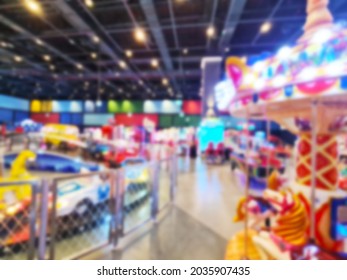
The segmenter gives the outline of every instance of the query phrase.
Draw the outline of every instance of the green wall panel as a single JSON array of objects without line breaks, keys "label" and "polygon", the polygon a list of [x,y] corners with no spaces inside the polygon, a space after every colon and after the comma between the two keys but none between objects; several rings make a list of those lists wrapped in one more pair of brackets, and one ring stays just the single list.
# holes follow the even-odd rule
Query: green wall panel
[{"label": "green wall panel", "polygon": [[120,109],[121,113],[142,113],[143,111],[143,102],[141,101],[135,101],[125,100],[121,102],[121,107]]},{"label": "green wall panel", "polygon": [[111,100],[108,103],[108,112],[111,113],[143,113],[143,102],[141,101],[135,101],[125,100],[121,101]]},{"label": "green wall panel", "polygon": [[109,100],[108,103],[108,112],[111,113],[116,113],[120,112],[120,105],[118,101],[113,100]]},{"label": "green wall panel", "polygon": [[162,128],[167,128],[172,127],[173,123],[173,118],[172,116],[164,115],[159,115],[159,126]]},{"label": "green wall panel", "polygon": [[188,124],[189,122],[189,126],[193,126],[198,127],[200,125],[201,121],[201,116],[197,116],[191,115],[193,116],[188,116],[189,119]]},{"label": "green wall panel", "polygon": [[175,116],[173,122],[173,126],[178,127],[182,127],[195,126],[195,127],[199,126],[201,121],[201,117],[199,116],[190,115],[186,115],[184,116]]}]

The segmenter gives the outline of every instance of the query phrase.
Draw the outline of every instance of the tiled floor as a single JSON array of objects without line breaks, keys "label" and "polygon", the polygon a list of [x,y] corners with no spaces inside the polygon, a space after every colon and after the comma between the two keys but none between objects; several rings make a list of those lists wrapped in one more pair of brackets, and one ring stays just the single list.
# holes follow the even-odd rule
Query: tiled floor
[{"label": "tiled floor", "polygon": [[157,224],[149,224],[130,236],[123,238],[117,250],[113,250],[109,247],[87,256],[87,259],[189,259],[223,259],[227,241],[242,225],[233,224],[232,219],[237,201],[242,195],[242,191],[238,189],[228,165],[220,166],[208,166],[200,160],[192,161],[180,158],[180,175],[178,179],[178,187],[175,204]]}]

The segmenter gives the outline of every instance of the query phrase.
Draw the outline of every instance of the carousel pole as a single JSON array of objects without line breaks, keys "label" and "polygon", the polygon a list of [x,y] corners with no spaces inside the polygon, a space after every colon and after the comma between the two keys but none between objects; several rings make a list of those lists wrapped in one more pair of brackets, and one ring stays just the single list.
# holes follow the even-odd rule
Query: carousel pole
[{"label": "carousel pole", "polygon": [[246,125],[247,135],[246,140],[247,138],[247,145],[245,161],[246,166],[245,167],[246,176],[245,197],[246,199],[245,208],[244,230],[245,236],[244,259],[247,260],[248,258],[248,247],[249,243],[248,236],[249,230],[248,232],[249,217],[247,208],[247,204],[249,197],[250,191],[249,193],[250,187],[250,166],[248,160],[249,160],[250,152],[250,144],[249,139],[250,141],[249,132],[250,121],[249,118],[250,118],[248,109],[247,108]]},{"label": "carousel pole", "polygon": [[311,179],[310,202],[311,206],[310,217],[310,234],[309,232],[310,241],[314,243],[315,241],[315,225],[316,221],[315,214],[316,192],[317,179],[316,177],[317,155],[317,134],[318,136],[317,127],[317,122],[316,124],[318,113],[318,101],[314,100],[311,105],[311,125],[312,133],[311,137],[312,137],[311,143],[312,141],[311,160],[311,166],[312,174]]},{"label": "carousel pole", "polygon": [[[270,167],[270,153],[268,150],[266,157],[266,176],[267,180],[266,181],[267,189],[268,187],[269,182],[268,178],[270,174],[269,175]],[[271,123],[269,118],[267,116],[266,119],[266,137],[269,142],[271,131]]]}]

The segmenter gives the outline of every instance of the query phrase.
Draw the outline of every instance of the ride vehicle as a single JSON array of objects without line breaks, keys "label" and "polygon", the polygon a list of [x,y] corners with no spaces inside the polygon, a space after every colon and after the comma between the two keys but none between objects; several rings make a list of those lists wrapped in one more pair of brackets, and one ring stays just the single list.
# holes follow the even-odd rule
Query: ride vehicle
[{"label": "ride vehicle", "polygon": [[123,161],[122,166],[124,173],[125,186],[124,207],[124,211],[128,212],[139,206],[149,197],[149,193],[150,173],[148,165],[146,159],[138,157],[130,158]]},{"label": "ride vehicle", "polygon": [[[31,163],[27,165],[29,170],[42,171],[54,172],[69,173],[79,173],[83,170],[88,170],[92,172],[99,171],[100,167],[95,163],[84,162],[84,161],[80,159],[54,153],[45,151],[39,151],[36,155],[35,161],[29,162]],[[5,168],[11,168],[14,160],[18,157],[18,153],[9,153],[4,156],[4,164]]]},{"label": "ride vehicle", "polygon": [[134,147],[129,148],[127,147],[121,147],[117,149],[112,149],[105,154],[104,157],[104,161],[106,165],[107,166],[111,168],[117,168],[121,167],[123,163],[126,159],[139,157],[139,156],[143,155],[148,161],[150,158],[149,152],[146,150],[142,151],[138,148]]},{"label": "ride vehicle", "polygon": [[56,124],[47,124],[42,128],[41,132],[44,136],[44,141],[48,147],[49,148],[53,146],[58,147],[64,150],[70,148],[72,149],[76,147],[76,144],[73,142],[79,140],[79,131],[78,127],[72,125]]},{"label": "ride vehicle", "polygon": [[15,233],[21,230],[28,222],[29,212],[29,208],[31,204],[32,186],[29,181],[35,181],[36,178],[29,173],[26,168],[27,161],[34,161],[36,158],[36,154],[29,150],[23,150],[16,158],[13,162],[10,172],[9,177],[5,178],[0,178],[0,183],[4,186],[0,186],[0,253],[7,246],[15,246],[25,240],[22,235],[15,236]]},{"label": "ride vehicle", "polygon": [[[82,179],[66,182],[57,187],[56,218],[55,222],[56,228],[55,232],[58,238],[79,232],[82,229],[90,229],[104,221],[104,217],[108,216],[108,204],[110,192],[110,186],[106,177],[93,176],[92,180],[88,179]],[[29,241],[30,237],[29,215],[31,204],[31,196],[24,199],[16,199],[10,204],[4,210],[0,212],[0,252],[8,250],[14,252],[16,252],[25,247],[25,243]],[[52,194],[50,192],[49,199],[49,219],[52,218],[51,212],[53,208]],[[50,234],[50,226],[47,233]],[[39,226],[38,221],[36,221],[38,227]]]}]

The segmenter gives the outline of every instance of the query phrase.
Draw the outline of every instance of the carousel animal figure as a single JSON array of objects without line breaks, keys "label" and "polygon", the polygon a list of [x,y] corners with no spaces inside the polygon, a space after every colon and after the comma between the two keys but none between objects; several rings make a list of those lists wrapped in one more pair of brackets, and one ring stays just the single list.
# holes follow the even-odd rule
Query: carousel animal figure
[{"label": "carousel animal figure", "polygon": [[[309,225],[309,221],[306,209],[299,197],[289,189],[277,190],[266,189],[261,197],[256,197],[242,198],[239,202],[237,209],[237,213],[234,218],[234,222],[244,221],[246,217],[246,210],[248,213],[248,220],[247,229],[236,234],[230,241],[227,248],[226,259],[276,259],[287,260],[292,259],[292,252],[300,250],[306,245],[308,240],[307,231]],[[242,249],[247,245],[247,250]]]}]

